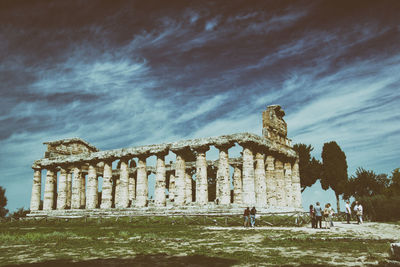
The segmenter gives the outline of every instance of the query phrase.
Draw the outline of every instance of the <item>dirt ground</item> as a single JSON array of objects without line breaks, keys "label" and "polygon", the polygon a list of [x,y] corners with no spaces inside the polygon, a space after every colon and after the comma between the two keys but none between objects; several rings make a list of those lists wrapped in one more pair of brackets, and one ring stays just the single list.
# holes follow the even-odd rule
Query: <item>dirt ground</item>
[{"label": "dirt ground", "polygon": [[[329,229],[314,229],[309,226],[297,227],[278,227],[268,226],[256,227],[256,229],[262,229],[269,230],[273,229],[278,230],[286,230],[297,233],[306,233],[311,235],[314,233],[323,233],[327,234],[330,238],[351,237],[363,239],[381,240],[384,239],[397,239],[400,243],[400,226],[394,224],[380,223],[368,222],[361,224],[352,223],[348,224],[343,222],[335,222],[333,227]],[[212,230],[219,230],[224,231],[232,229],[239,230],[245,230],[243,231],[253,230],[249,228],[239,227],[222,227],[213,226],[205,228]]]}]

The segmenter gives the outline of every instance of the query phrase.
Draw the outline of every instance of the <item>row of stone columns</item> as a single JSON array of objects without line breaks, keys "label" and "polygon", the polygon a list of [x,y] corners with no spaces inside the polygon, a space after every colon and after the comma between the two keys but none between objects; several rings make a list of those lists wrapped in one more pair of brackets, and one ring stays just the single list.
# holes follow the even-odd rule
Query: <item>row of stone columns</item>
[{"label": "row of stone columns", "polygon": [[[242,155],[243,164],[233,164],[233,203],[258,207],[281,206],[300,207],[301,203],[300,180],[297,161],[293,164],[289,162],[283,163],[280,159],[276,159],[271,155],[266,155],[258,150],[244,144]],[[86,194],[85,190],[85,179],[81,167],[72,167],[73,179],[71,173],[65,166],[60,166],[57,200],[55,197],[57,182],[55,169],[47,169],[43,210],[52,210],[56,200],[56,208],[62,210],[68,207],[75,209],[83,207],[90,209],[96,208],[99,202],[98,197],[98,182],[96,162],[88,162]],[[192,175],[186,171],[186,158],[195,154],[196,166],[196,179],[195,202],[201,205],[208,204],[208,183],[206,153],[208,146],[201,146],[190,150],[186,149],[172,150],[176,154],[175,173],[170,173],[168,193],[169,200],[174,202],[176,206],[184,205],[192,202]],[[129,174],[129,169],[133,166],[128,166],[129,158],[121,158],[119,164],[120,176],[115,185],[115,208],[127,208],[134,199],[136,207],[145,207],[148,202],[148,181],[146,165],[147,155],[140,155],[136,169],[136,179]],[[226,205],[231,203],[230,167],[228,150],[232,145],[228,143],[216,146],[219,150],[219,157],[216,181],[216,200],[218,204]],[[154,197],[155,206],[166,206],[166,176],[165,157],[168,152],[164,151],[157,154]],[[113,190],[112,161],[104,161],[103,174],[103,182],[100,208],[105,209],[111,208],[113,203]],[[40,204],[41,182],[41,170],[35,167],[33,182],[31,204],[31,210],[38,210]]]}]

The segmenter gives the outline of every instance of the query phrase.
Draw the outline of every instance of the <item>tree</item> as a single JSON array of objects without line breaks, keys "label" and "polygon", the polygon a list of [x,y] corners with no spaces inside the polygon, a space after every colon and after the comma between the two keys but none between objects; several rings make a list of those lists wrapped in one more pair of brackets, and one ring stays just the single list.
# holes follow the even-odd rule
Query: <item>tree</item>
[{"label": "tree", "polygon": [[374,172],[370,170],[366,170],[360,167],[356,171],[355,175],[351,177],[348,183],[348,188],[345,193],[345,196],[348,197],[352,196],[356,198],[365,197],[369,197],[385,193],[389,184],[390,180],[386,174],[382,174],[378,175]]},{"label": "tree", "polygon": [[388,191],[389,195],[394,196],[399,196],[400,194],[400,168],[396,168],[392,173],[391,179],[390,183],[388,187]]},{"label": "tree", "polygon": [[348,175],[347,170],[348,168],[345,154],[334,140],[330,142],[324,144],[321,157],[322,157],[322,172],[321,185],[324,190],[326,190],[330,187],[335,193],[336,198],[337,202],[337,211],[340,212],[340,207],[339,196],[345,192],[346,186],[348,182]]},{"label": "tree", "polygon": [[306,188],[311,186],[320,178],[321,172],[321,163],[317,160],[313,156],[311,160],[311,151],[313,150],[313,146],[300,143],[293,146],[293,149],[298,153],[299,157],[299,169],[301,185],[301,192],[303,192]]},{"label": "tree", "polygon": [[21,218],[27,217],[26,216],[29,212],[29,210],[25,210],[23,206],[22,208],[20,208],[16,211],[10,214],[9,217],[10,217],[17,220]]},{"label": "tree", "polygon": [[2,187],[0,185],[0,218],[4,218],[8,212],[8,208],[7,210],[5,207],[7,204],[7,199],[5,195],[6,190]]}]

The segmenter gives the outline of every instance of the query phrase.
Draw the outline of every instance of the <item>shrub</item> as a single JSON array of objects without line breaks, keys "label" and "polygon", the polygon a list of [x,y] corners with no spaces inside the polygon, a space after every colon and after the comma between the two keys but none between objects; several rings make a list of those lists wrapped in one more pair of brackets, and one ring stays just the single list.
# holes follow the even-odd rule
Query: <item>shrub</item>
[{"label": "shrub", "polygon": [[374,221],[385,221],[400,220],[400,196],[394,196],[390,197],[385,195],[376,195],[369,197],[360,197],[359,202],[363,205],[364,214]]}]

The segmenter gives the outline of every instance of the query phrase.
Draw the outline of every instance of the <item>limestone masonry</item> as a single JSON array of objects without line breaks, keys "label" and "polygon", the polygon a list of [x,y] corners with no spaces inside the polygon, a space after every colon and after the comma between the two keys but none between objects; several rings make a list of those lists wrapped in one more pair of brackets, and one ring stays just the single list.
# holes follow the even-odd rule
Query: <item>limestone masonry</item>
[{"label": "limestone masonry", "polygon": [[[220,213],[229,214],[241,212],[245,207],[255,206],[261,213],[272,211],[292,211],[301,210],[301,193],[298,160],[296,152],[292,149],[290,139],[287,138],[287,125],[283,118],[285,114],[279,105],[271,105],[263,113],[263,136],[247,133],[242,133],[159,144],[100,151],[92,145],[79,138],[66,139],[43,143],[48,146],[44,158],[35,161],[32,166],[34,173],[29,216],[78,216],[83,214],[96,215],[135,214],[215,214]],[[229,158],[229,149],[236,144],[240,145],[243,149],[241,158]],[[219,150],[219,160],[211,161],[206,159],[206,153],[212,145]],[[165,163],[165,157],[171,152],[177,156],[175,162]],[[155,186],[149,190],[148,176],[155,173]],[[156,166],[147,166],[146,159],[151,156],[156,156]],[[42,174],[46,170],[43,200],[41,200]],[[148,199],[149,192],[154,192],[154,198]],[[102,183],[99,187],[99,177],[102,177]]]}]

